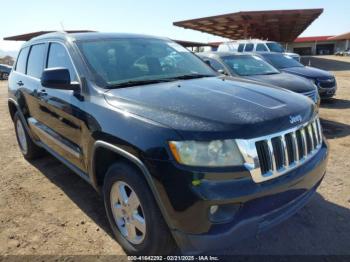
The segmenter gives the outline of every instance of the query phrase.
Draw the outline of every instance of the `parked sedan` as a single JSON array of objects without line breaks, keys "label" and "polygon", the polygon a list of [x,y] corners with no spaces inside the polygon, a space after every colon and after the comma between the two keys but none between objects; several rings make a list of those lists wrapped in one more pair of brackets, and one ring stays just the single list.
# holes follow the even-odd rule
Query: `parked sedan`
[{"label": "parked sedan", "polygon": [[12,69],[12,67],[4,64],[0,64],[0,80],[7,80],[10,73]]},{"label": "parked sedan", "polygon": [[272,66],[259,56],[251,54],[243,54],[228,52],[210,52],[206,53],[199,53],[198,55],[208,64],[214,69],[219,72],[231,76],[239,77],[284,88],[294,92],[303,94],[309,97],[317,104],[319,103],[319,96],[317,91],[317,87],[313,84],[313,82],[301,77],[282,72]]},{"label": "parked sedan", "polygon": [[306,66],[296,61],[290,57],[282,54],[276,53],[269,53],[259,53],[259,55],[276,68],[282,71],[292,74],[304,77],[313,81],[317,85],[319,93],[321,99],[325,99],[333,97],[336,93],[337,85],[335,77],[330,72],[316,68],[312,67]]}]

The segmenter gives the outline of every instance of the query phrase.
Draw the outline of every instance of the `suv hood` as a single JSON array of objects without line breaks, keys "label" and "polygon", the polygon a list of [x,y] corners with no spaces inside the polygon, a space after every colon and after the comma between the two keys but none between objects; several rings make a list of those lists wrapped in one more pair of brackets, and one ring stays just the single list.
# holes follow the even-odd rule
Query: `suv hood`
[{"label": "suv hood", "polygon": [[330,72],[316,68],[312,67],[304,66],[306,67],[295,67],[280,69],[283,70],[285,72],[294,74],[305,77],[309,78],[318,79],[328,79],[333,77],[333,76]]},{"label": "suv hood", "polygon": [[[176,130],[185,139],[193,139],[244,138],[250,138],[269,134],[290,128],[310,120],[314,113],[314,106],[310,99],[286,90],[250,83],[246,81],[233,81],[215,77],[154,84],[109,90],[105,94],[106,101],[111,105],[126,113],[135,115],[139,117],[153,121]],[[300,116],[301,122],[291,124],[290,116]]]},{"label": "suv hood", "polygon": [[294,92],[301,93],[309,92],[317,90],[313,83],[309,80],[298,76],[282,72],[282,73],[273,74],[269,75],[257,75],[244,77],[246,78],[264,83],[272,84],[273,85],[287,89]]}]

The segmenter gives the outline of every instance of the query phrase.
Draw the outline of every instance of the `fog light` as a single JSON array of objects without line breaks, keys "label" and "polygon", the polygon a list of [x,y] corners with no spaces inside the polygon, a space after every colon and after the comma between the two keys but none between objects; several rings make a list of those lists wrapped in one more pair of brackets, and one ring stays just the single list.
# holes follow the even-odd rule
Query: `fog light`
[{"label": "fog light", "polygon": [[218,210],[219,207],[216,205],[214,205],[210,207],[210,213],[211,215],[215,214]]},{"label": "fog light", "polygon": [[209,211],[209,218],[211,222],[216,223],[225,223],[231,221],[235,216],[239,210],[241,205],[239,204],[227,204],[225,205],[219,205],[221,206],[216,205],[210,206]]}]

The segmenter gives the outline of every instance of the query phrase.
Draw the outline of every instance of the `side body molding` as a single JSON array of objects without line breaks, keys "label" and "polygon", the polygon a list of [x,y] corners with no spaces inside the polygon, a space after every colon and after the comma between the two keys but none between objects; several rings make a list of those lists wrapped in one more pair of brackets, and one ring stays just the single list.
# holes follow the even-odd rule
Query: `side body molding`
[{"label": "side body molding", "polygon": [[144,176],[150,188],[164,218],[166,222],[170,229],[174,228],[169,217],[168,213],[166,211],[159,194],[158,193],[155,185],[151,175],[147,168],[140,159],[126,151],[112,144],[99,140],[97,140],[94,144],[91,160],[92,182],[95,186],[97,184],[96,179],[96,171],[94,162],[96,149],[100,147],[106,148],[127,159],[136,165],[140,170]]}]

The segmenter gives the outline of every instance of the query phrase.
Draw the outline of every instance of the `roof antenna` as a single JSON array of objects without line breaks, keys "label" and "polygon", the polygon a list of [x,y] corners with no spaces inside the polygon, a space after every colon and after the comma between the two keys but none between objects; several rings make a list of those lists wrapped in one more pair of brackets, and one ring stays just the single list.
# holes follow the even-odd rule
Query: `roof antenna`
[{"label": "roof antenna", "polygon": [[60,21],[60,24],[62,32],[65,32],[64,25],[63,26],[63,21]]}]

